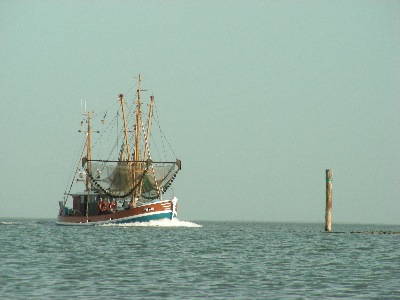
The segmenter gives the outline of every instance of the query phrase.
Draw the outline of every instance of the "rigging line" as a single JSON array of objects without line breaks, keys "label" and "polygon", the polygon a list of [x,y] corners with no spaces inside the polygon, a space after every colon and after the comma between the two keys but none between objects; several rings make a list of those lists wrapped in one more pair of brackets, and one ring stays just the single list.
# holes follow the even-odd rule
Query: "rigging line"
[{"label": "rigging line", "polygon": [[[80,147],[77,147],[74,153],[75,155],[72,157],[80,157],[78,156],[80,152],[80,151],[86,142],[86,138],[83,138],[79,146]],[[71,168],[71,170],[70,174],[68,178],[71,178],[72,176],[72,174],[74,170],[74,168]],[[67,186],[68,186],[70,179],[68,179]]]},{"label": "rigging line", "polygon": [[[147,160],[128,160],[124,161],[116,160],[106,160],[96,159],[92,159],[87,161],[94,162],[100,162],[104,163],[107,162],[124,163],[146,163],[149,161]],[[166,164],[176,164],[176,161],[152,161],[153,164],[157,164],[161,163]]]},{"label": "rigging line", "polygon": [[[92,112],[91,119],[94,120],[98,120],[99,117],[103,116],[105,117],[109,112],[114,105],[114,107],[118,104],[117,100],[116,102],[111,104],[106,110],[99,113],[96,113]],[[98,143],[102,136],[102,135],[96,140],[97,141],[93,143],[92,147],[95,147],[97,143]],[[109,128],[110,124],[108,124],[106,128],[102,131],[104,132],[105,131]],[[86,118],[82,120],[81,125],[83,122],[87,122],[87,120]],[[102,118],[103,120],[102,122],[103,124],[104,118]],[[86,117],[86,113],[85,111],[85,115]]]},{"label": "rigging line", "polygon": [[[134,89],[136,85],[137,87],[137,81],[134,81],[133,85],[131,87],[127,92],[126,90],[125,94],[127,94],[132,91],[133,87]],[[134,77],[132,76],[131,80],[132,78],[132,82]]]},{"label": "rigging line", "polygon": [[165,135],[161,128],[161,127],[158,121],[158,112],[156,107],[155,106],[156,115],[157,115],[155,119],[160,131],[162,135],[166,141],[168,145],[173,153],[173,154],[175,157],[175,158],[177,157],[174,151]]},{"label": "rigging line", "polygon": [[104,115],[105,114],[107,114],[110,109],[114,106],[118,105],[118,101],[114,101],[116,102],[112,102],[108,108],[105,109],[107,110],[104,110],[98,113],[94,113],[92,117],[93,118]]},{"label": "rigging line", "polygon": [[[147,160],[112,160],[96,159],[92,159],[87,161],[94,162],[100,162],[105,163],[109,162],[124,163],[146,163],[149,161]],[[170,164],[175,165],[176,163],[176,161],[154,161],[151,163],[156,164]]]},{"label": "rigging line", "polygon": [[[113,103],[105,112],[105,114],[109,114],[110,113],[115,116],[110,120],[112,121],[108,122],[107,123],[107,124],[103,130],[102,129],[102,134],[100,136],[93,145],[92,147],[93,147],[100,141],[103,136],[104,133],[108,130],[109,130],[110,126],[114,126],[115,121],[117,117],[117,114],[113,114],[110,110],[111,107],[114,106],[114,110],[118,104],[119,103]],[[116,110],[117,112],[118,110],[118,106]],[[100,115],[96,115],[97,118]],[[102,123],[104,124],[103,121]]]},{"label": "rigging line", "polygon": [[[74,171],[76,172],[75,168],[72,167],[69,175],[68,178],[66,185],[65,194],[68,188],[69,183],[73,177],[73,173]],[[81,145],[77,150],[76,155],[75,153],[74,157],[82,157],[77,155],[79,154],[79,153],[83,146],[83,150],[85,146],[83,145],[86,143],[86,139],[82,139],[82,141]],[[78,162],[79,164],[79,159]],[[72,181],[73,183],[73,180]]]},{"label": "rigging line", "polygon": [[134,115],[135,109],[134,109],[130,106],[128,105],[126,106],[127,110],[127,121],[129,122],[133,122],[134,120]]},{"label": "rigging line", "polygon": [[[110,128],[108,137],[105,144],[108,145],[108,143],[110,140],[113,133],[113,130],[115,125],[117,121],[117,119],[115,116],[112,121],[113,126]],[[117,142],[116,142],[109,153],[108,158],[111,156],[115,149],[117,145]],[[102,157],[102,155],[99,155],[99,157]]]},{"label": "rigging line", "polygon": [[[115,119],[113,123],[113,125],[109,131],[107,140],[104,141],[106,142],[102,142],[101,137],[106,134],[107,131],[104,131],[104,135],[103,133],[100,138],[96,142],[97,145],[97,142],[101,141],[101,143],[99,147],[99,151],[97,155],[96,156],[102,159],[103,155],[108,155],[109,158],[113,153],[116,145],[114,144],[109,143],[110,140],[113,133],[114,123],[115,125]],[[109,147],[111,147],[108,145],[113,145],[113,146],[110,151]]]},{"label": "rigging line", "polygon": [[125,108],[126,106],[126,111],[127,111],[126,115],[127,125],[128,128],[130,128],[133,126],[130,124],[135,124],[135,120],[134,118],[135,112],[134,114],[135,110],[130,106],[132,105],[126,105]]},{"label": "rigging line", "polygon": [[[100,142],[102,142],[102,138],[104,135],[109,129],[111,126],[110,132],[111,134],[111,131],[114,125],[115,121],[115,116],[111,121],[101,133],[99,137],[97,139],[93,144],[92,147],[93,148]],[[107,141],[108,142],[109,138]]]},{"label": "rigging line", "polygon": [[[151,159],[150,147],[149,143],[148,138],[146,135],[146,134],[143,121],[141,122],[142,128],[142,129],[145,141],[146,141],[147,145],[148,158],[151,160],[152,158]],[[155,172],[153,165],[151,169],[150,169],[153,175],[154,180],[158,196],[161,200],[161,193],[157,180]]]},{"label": "rigging line", "polygon": [[[156,122],[158,126],[160,135],[160,141],[162,148],[164,156],[165,161],[167,158],[166,150],[165,149],[164,140],[160,125],[158,121],[158,118],[157,111],[156,109],[156,113],[153,117],[153,118]],[[160,158],[162,158],[162,156],[159,149],[157,145],[157,142],[156,144],[153,136],[151,136],[153,143],[154,147],[155,146],[157,153]]]},{"label": "rigging line", "polygon": [[[114,142],[114,145],[107,158],[107,160],[110,160],[110,158],[114,151],[118,146],[118,140],[115,144]],[[119,135],[122,139],[123,133],[122,129]]]},{"label": "rigging line", "polygon": [[[154,138],[151,134],[150,137],[151,141],[152,139],[152,147],[155,148],[155,152],[156,151],[159,158],[163,158],[162,157],[159,150]],[[164,151],[164,158],[166,161],[166,156]]]},{"label": "rigging line", "polygon": [[144,138],[145,140],[145,144],[147,140],[148,147],[147,150],[147,154],[149,157],[150,160],[151,158],[150,149],[149,140],[148,142],[145,130],[143,121],[142,120],[141,125],[142,129]]},{"label": "rigging line", "polygon": [[159,129],[159,131],[161,135],[161,139],[160,139],[163,152],[164,156],[165,160],[167,156],[165,146],[164,140],[165,141],[167,142],[163,134],[160,126],[158,122],[158,120],[155,121],[157,122]]},{"label": "rigging line", "polygon": [[127,95],[134,89],[135,85],[133,85],[129,90],[124,93],[124,95]]},{"label": "rigging line", "polygon": [[73,178],[73,179],[69,188],[68,193],[65,193],[64,198],[64,206],[65,206],[67,199],[68,194],[70,194],[72,187],[76,177],[77,172],[78,174],[79,165],[81,161],[81,159],[83,155],[86,145],[87,147],[87,142],[88,140],[86,137],[85,143],[82,149],[81,156],[80,154],[80,159],[78,159],[77,168],[76,166],[75,172]]}]

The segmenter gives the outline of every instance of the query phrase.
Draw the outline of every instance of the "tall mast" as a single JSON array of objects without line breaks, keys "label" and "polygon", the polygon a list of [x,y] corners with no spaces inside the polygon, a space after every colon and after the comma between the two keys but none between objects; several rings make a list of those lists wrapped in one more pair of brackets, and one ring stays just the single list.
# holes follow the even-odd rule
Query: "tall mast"
[{"label": "tall mast", "polygon": [[[151,159],[150,153],[149,150],[149,144],[150,132],[152,115],[153,111],[154,101],[154,96],[150,96],[150,102],[149,113],[148,117],[146,135],[144,156],[144,160],[146,160],[146,156],[147,154],[149,155],[149,159]],[[157,179],[155,173],[154,168],[151,168],[151,172],[153,173],[155,183],[158,195],[160,200],[162,199],[162,194],[157,182]]]},{"label": "tall mast", "polygon": [[154,96],[151,96],[150,99],[150,103],[148,119],[147,125],[145,146],[144,156],[143,160],[146,160],[147,153],[149,149],[149,144],[150,132],[151,122],[153,107],[154,100]]},{"label": "tall mast", "polygon": [[141,114],[141,108],[140,93],[141,89],[140,87],[141,79],[141,75],[139,74],[138,84],[137,95],[137,104],[136,117],[135,136],[135,161],[139,161],[140,159],[140,151],[139,153],[140,145],[140,134]]},{"label": "tall mast", "polygon": [[128,160],[130,160],[130,150],[128,134],[126,118],[126,116],[124,108],[124,101],[123,94],[121,94],[120,93],[119,98],[121,105],[122,112],[123,118],[124,127],[125,143],[127,148],[127,152]]},{"label": "tall mast", "polygon": [[[119,97],[119,101],[120,99],[122,113],[123,119],[124,131],[125,141],[127,153],[127,160],[130,161],[131,157],[130,151],[130,147],[128,133],[126,117],[124,106],[124,99],[123,94],[120,94]],[[132,177],[134,178],[134,172],[132,169],[132,164],[133,163],[129,162],[129,171]],[[134,184],[134,180],[132,183],[132,187],[133,189],[135,182]],[[132,194],[132,201],[134,197],[134,194]]]},{"label": "tall mast", "polygon": [[[140,73],[138,79],[137,100],[136,118],[135,133],[135,145],[134,162],[135,160],[134,167],[134,182],[136,182],[138,178],[137,178],[141,169],[141,164],[136,161],[141,161],[140,154],[140,135],[141,113],[141,106],[140,95],[141,89],[140,85],[141,81],[141,77]],[[140,196],[140,190],[139,192],[135,192],[135,196]]]},{"label": "tall mast", "polygon": [[[90,118],[90,112],[87,112],[87,122],[88,126],[87,131],[87,168],[90,172],[91,170],[91,137]],[[84,191],[89,191],[89,183],[90,185],[89,177],[90,176],[86,175],[86,183],[85,181],[86,190]]]}]

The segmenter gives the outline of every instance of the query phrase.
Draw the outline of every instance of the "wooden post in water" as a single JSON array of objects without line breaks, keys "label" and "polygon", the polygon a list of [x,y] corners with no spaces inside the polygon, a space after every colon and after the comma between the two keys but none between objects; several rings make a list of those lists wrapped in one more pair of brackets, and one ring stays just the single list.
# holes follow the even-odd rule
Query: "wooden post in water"
[{"label": "wooden post in water", "polygon": [[333,170],[327,168],[326,173],[326,206],[325,225],[325,231],[331,231],[332,213],[332,182]]}]

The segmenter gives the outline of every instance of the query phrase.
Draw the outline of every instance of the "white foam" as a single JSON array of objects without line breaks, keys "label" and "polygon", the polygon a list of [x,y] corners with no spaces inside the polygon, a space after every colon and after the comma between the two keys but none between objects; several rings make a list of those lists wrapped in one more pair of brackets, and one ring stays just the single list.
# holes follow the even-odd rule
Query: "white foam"
[{"label": "white foam", "polygon": [[160,220],[153,220],[146,222],[137,222],[118,224],[113,223],[100,225],[98,226],[110,226],[129,227],[190,227],[195,228],[202,227],[202,225],[187,221],[181,221],[177,219],[162,219]]},{"label": "white foam", "polygon": [[21,223],[15,222],[0,222],[0,225],[18,225]]}]

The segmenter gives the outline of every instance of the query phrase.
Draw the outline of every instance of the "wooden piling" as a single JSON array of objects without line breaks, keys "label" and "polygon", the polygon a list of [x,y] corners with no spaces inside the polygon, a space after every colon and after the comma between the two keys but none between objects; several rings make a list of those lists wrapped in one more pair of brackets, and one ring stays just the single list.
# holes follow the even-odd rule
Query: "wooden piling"
[{"label": "wooden piling", "polygon": [[331,231],[332,213],[332,182],[333,170],[327,168],[326,173],[326,206],[325,225],[325,231]]}]

